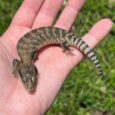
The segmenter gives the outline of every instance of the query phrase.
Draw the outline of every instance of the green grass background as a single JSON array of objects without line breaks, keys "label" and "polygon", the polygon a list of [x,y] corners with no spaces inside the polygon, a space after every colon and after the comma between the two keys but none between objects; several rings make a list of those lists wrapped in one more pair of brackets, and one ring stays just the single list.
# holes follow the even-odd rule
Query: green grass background
[{"label": "green grass background", "polygon": [[[47,115],[89,115],[94,111],[101,111],[105,113],[109,112],[111,115],[115,115],[115,26],[114,24],[111,31],[105,38],[95,49],[101,62],[103,68],[106,73],[108,78],[104,81],[99,78],[93,65],[89,60],[85,59],[74,69],[72,71],[69,75],[62,88],[60,92],[52,106],[48,112]],[[86,4],[84,6],[75,22],[75,32],[78,36],[82,36],[86,33],[87,33],[90,28],[98,21],[103,18],[108,18],[112,19],[115,25],[115,1],[115,0],[87,0]],[[22,1],[23,0],[0,0],[0,35],[2,35],[5,31],[9,25],[12,19],[20,5]]]}]

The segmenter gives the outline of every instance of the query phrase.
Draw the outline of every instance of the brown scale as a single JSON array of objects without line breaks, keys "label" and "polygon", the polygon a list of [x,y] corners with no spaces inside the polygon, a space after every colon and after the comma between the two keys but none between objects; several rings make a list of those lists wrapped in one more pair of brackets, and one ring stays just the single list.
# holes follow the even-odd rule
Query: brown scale
[{"label": "brown scale", "polygon": [[17,50],[21,60],[14,59],[13,62],[13,68],[15,76],[20,76],[23,83],[27,90],[31,92],[32,91],[35,89],[36,85],[37,77],[38,73],[37,69],[33,63],[33,59],[34,59],[36,55],[36,51],[37,51],[43,47],[50,44],[58,44],[66,51],[70,53],[72,53],[70,47],[68,46],[72,46],[77,48],[78,49],[90,59],[95,65],[98,71],[100,76],[103,77],[104,77],[103,71],[102,70],[98,59],[94,51],[91,49],[89,47],[82,39],[76,37],[73,33],[65,31],[65,30],[57,28],[48,27],[44,27],[42,28],[36,29],[24,35],[18,42],[17,46]]}]

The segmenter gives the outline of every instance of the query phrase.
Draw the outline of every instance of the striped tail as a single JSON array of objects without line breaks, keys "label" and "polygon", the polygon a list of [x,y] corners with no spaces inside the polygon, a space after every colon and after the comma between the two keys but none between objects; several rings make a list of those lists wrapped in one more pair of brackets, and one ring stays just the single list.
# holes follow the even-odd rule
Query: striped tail
[{"label": "striped tail", "polygon": [[70,44],[74,44],[72,45],[76,47],[88,57],[89,57],[89,58],[95,65],[98,71],[98,73],[103,79],[105,77],[104,73],[99,62],[99,60],[96,55],[95,52],[91,49],[90,48],[82,39],[76,38],[77,37],[73,35],[71,38],[70,42],[72,43]]}]

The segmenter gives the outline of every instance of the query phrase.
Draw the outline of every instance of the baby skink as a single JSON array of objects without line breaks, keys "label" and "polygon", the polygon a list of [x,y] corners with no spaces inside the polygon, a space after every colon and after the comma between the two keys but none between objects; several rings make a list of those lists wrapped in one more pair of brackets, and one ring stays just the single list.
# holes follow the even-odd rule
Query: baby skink
[{"label": "baby skink", "polygon": [[44,27],[36,29],[35,29],[28,33],[23,36],[18,42],[17,46],[17,50],[21,60],[20,61],[16,59],[13,60],[13,71],[16,77],[17,76],[19,75],[24,85],[29,92],[33,91],[34,90],[36,86],[37,76],[37,69],[35,65],[33,64],[33,60],[35,57],[37,51],[43,47],[52,44],[58,44],[66,51],[67,51],[71,52],[70,47],[71,46],[76,48],[88,57],[95,65],[97,69],[100,76],[103,77],[104,77],[104,74],[102,70],[98,59],[96,55],[92,49],[81,39],[76,37],[73,33],[65,31],[65,30],[59,28],[53,27]]}]

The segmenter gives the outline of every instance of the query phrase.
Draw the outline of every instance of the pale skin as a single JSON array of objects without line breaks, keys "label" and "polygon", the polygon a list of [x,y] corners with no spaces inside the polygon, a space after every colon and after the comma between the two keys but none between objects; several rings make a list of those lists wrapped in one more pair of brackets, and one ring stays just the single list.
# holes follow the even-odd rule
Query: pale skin
[{"label": "pale skin", "polygon": [[[13,19],[9,27],[3,35],[1,36],[0,41],[0,114],[3,115],[23,115],[27,114],[28,115],[43,115],[48,109],[54,100],[59,91],[63,84],[63,83],[71,69],[79,63],[83,58],[83,56],[78,50],[74,49],[74,56],[68,56],[64,53],[63,53],[61,48],[52,46],[53,47],[46,47],[45,50],[41,51],[39,58],[35,63],[37,67],[39,70],[39,77],[37,86],[36,91],[32,94],[28,93],[21,82],[20,79],[15,78],[13,74],[12,73],[12,61],[14,58],[18,58],[18,55],[16,50],[16,46],[17,42],[24,34],[33,29],[45,26],[51,26],[54,21],[57,14],[62,4],[63,0],[44,0],[31,0],[24,0],[22,4]],[[69,0],[69,1],[65,8],[62,12],[60,16],[57,20],[54,26],[61,28],[62,28],[68,31],[71,27],[79,11],[83,5],[84,4],[84,0]],[[93,26],[86,35],[83,36],[83,38],[87,43],[92,48],[98,44],[108,33],[112,27],[112,23],[110,19],[102,19]]]}]

